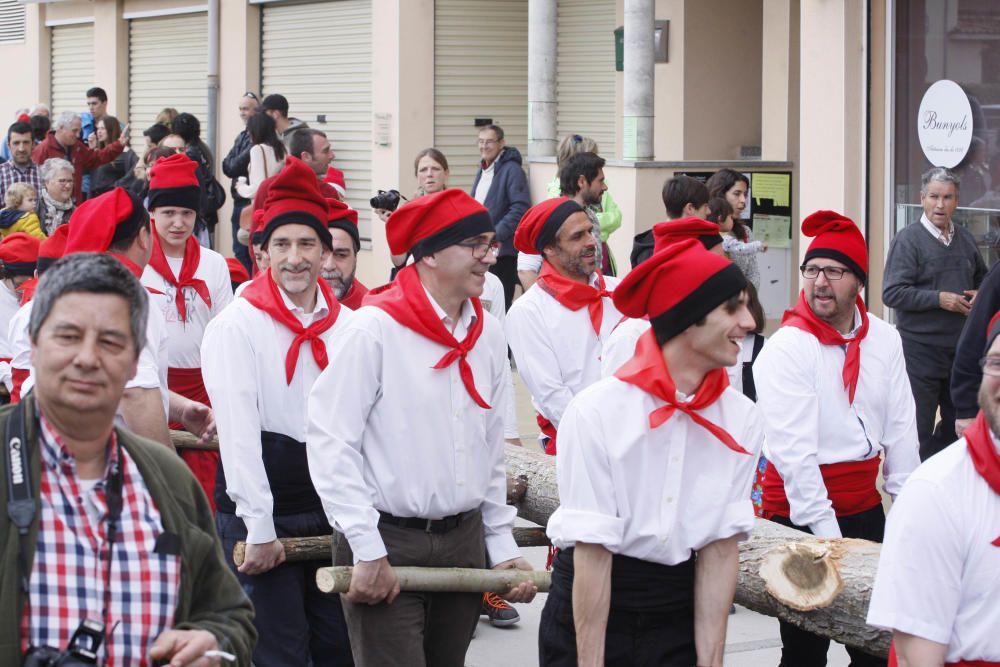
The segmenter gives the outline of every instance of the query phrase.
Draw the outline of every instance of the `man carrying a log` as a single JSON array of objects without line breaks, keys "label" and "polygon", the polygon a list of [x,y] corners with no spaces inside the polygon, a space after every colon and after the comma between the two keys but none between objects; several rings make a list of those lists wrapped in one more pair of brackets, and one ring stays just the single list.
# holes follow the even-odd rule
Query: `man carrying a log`
[{"label": "man carrying a log", "polygon": [[[484,313],[478,298],[499,246],[488,210],[459,189],[450,189],[414,200],[391,215],[385,229],[392,254],[410,253],[416,261],[399,272],[388,288],[371,293],[338,338],[327,369],[318,379],[309,398],[309,469],[336,535],[335,564],[355,566],[344,608],[356,664],[363,666],[399,665],[461,667],[479,615],[482,594],[402,593],[391,566],[483,568],[487,557],[495,569],[532,569],[519,553],[511,532],[515,509],[506,505],[503,406],[510,388],[506,343],[496,319]],[[506,596],[510,602],[529,602],[537,591],[533,584],[521,583]]]},{"label": "man carrying a log", "polygon": [[596,252],[599,242],[584,208],[575,199],[561,197],[548,200],[529,209],[518,226],[515,236],[515,245],[520,252],[543,255],[544,263],[537,280],[509,309],[506,322],[507,337],[520,373],[532,397],[545,451],[552,456],[556,453],[556,434],[565,409],[575,394],[601,378],[601,346],[622,317],[611,301],[611,291],[619,280],[613,277],[605,278],[599,271]]},{"label": "man carrying a log", "polygon": [[[289,158],[284,169],[274,178],[262,212],[262,249],[269,256],[270,269],[259,275],[206,329],[202,352],[204,381],[216,415],[222,463],[215,492],[218,530],[228,557],[237,541],[246,541],[245,557],[237,573],[256,609],[255,624],[260,638],[252,658],[257,667],[298,665],[337,666],[351,664],[350,649],[339,598],[320,594],[315,582],[315,571],[326,563],[317,560],[284,564],[285,552],[279,537],[304,537],[332,533],[310,478],[305,446],[307,425],[306,402],[311,386],[327,363],[330,343],[336,332],[344,327],[352,311],[342,308],[319,273],[332,243],[327,225],[328,206],[318,187],[314,172],[296,158]],[[338,404],[327,404],[326,409],[335,414]]]},{"label": "man carrying a log", "polygon": [[754,527],[750,488],[763,439],[762,426],[751,401],[728,386],[726,367],[735,363],[743,336],[756,325],[747,307],[746,280],[739,268],[691,239],[657,252],[624,278],[614,292],[616,308],[630,317],[650,317],[651,328],[640,337],[634,356],[615,373],[579,393],[570,404],[562,421],[557,469],[561,505],[549,520],[547,532],[559,551],[554,561],[551,588],[542,616],[539,633],[540,663],[546,667],[647,664],[722,667],[727,622],[738,573],[738,544]]},{"label": "man carrying a log", "polygon": [[[800,269],[805,283],[797,304],[784,315],[781,328],[765,343],[753,370],[766,436],[765,455],[770,463],[764,477],[762,507],[765,517],[821,537],[853,537],[881,542],[886,518],[876,484],[881,454],[884,450],[885,491],[894,497],[919,463],[914,401],[909,386],[900,338],[893,328],[868,312],[860,294],[867,278],[868,256],[865,241],[853,221],[832,211],[817,211],[803,220],[802,233],[813,238]],[[830,641],[784,622],[779,625],[783,644],[781,665],[788,667],[825,666]],[[854,665],[885,665],[885,661],[848,647]]]},{"label": "man carrying a log", "polygon": [[980,362],[983,372],[979,393],[980,412],[958,441],[927,460],[910,476],[890,514],[867,619],[871,625],[892,630],[894,647],[889,659],[904,667],[975,667],[1000,666],[1000,468],[1000,323],[995,316],[988,332],[985,355]]}]

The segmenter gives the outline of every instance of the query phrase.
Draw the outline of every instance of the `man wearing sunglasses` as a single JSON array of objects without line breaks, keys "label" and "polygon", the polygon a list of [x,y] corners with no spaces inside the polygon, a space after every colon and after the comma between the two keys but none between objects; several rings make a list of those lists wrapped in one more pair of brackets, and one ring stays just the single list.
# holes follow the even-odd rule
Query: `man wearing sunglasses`
[{"label": "man wearing sunglasses", "polygon": [[[766,439],[764,449],[769,465],[764,477],[762,507],[765,518],[828,538],[850,537],[882,542],[886,522],[876,481],[884,452],[884,491],[894,498],[910,473],[919,465],[914,399],[910,389],[899,333],[880,319],[868,313],[860,294],[868,276],[867,244],[853,221],[832,211],[816,211],[803,221],[802,234],[813,238],[801,267],[804,286],[796,306],[785,314],[781,327],[764,345],[753,370]],[[783,622],[779,625],[783,644],[781,665],[803,667],[825,664],[830,641]],[[854,665],[886,665],[885,661],[848,647]]]}]

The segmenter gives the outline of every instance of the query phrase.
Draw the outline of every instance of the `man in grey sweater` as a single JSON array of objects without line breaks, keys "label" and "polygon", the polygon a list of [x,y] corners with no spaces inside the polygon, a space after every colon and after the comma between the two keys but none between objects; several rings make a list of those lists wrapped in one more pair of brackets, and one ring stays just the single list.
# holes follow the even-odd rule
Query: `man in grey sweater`
[{"label": "man in grey sweater", "polygon": [[[892,242],[885,268],[883,299],[885,305],[896,309],[896,325],[901,336],[908,374],[916,405],[916,415],[921,460],[926,459],[957,439],[955,431],[955,411],[951,400],[949,387],[956,346],[977,290],[986,272],[986,266],[972,234],[966,229],[953,223],[952,218],[958,204],[959,178],[948,169],[934,167],[922,175],[921,202],[924,212],[919,222],[912,223],[898,233]],[[935,429],[935,419],[940,408],[941,421]]]}]

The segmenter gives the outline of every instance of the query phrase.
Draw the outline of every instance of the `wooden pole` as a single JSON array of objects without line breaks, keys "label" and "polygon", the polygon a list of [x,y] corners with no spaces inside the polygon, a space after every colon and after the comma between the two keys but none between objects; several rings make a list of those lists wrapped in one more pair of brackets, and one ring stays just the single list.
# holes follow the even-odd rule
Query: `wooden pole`
[{"label": "wooden pole", "polygon": [[[550,573],[543,571],[528,571],[511,569],[499,570],[460,568],[393,567],[393,570],[397,577],[402,591],[419,592],[476,593],[490,592],[502,595],[507,593],[514,587],[524,581],[534,582],[540,592],[548,592],[551,580]],[[317,585],[322,593],[344,593],[348,590],[353,568],[348,566],[321,567],[316,574]]]}]

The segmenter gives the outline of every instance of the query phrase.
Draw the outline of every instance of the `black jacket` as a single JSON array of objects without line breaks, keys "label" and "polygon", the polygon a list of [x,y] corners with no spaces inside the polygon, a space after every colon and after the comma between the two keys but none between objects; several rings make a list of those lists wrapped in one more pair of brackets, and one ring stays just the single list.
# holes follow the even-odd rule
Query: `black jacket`
[{"label": "black jacket", "polygon": [[231,179],[230,190],[235,205],[249,205],[250,200],[239,196],[236,190],[236,181],[240,176],[249,177],[248,173],[250,161],[250,150],[252,146],[251,139],[247,130],[243,130],[237,136],[231,149],[223,161],[222,165],[223,173]]},{"label": "black jacket", "polygon": [[991,268],[980,285],[970,313],[969,313],[957,344],[951,378],[951,395],[957,419],[974,418],[978,413],[978,393],[982,377],[979,359],[984,356],[988,325],[991,319],[1000,309],[1000,263]]},{"label": "black jacket", "polygon": [[[496,232],[496,239],[502,243],[500,256],[516,255],[513,243],[514,234],[521,218],[531,205],[529,189],[525,173],[522,167],[522,158],[520,152],[515,147],[506,147],[496,159],[493,181],[483,204],[489,210]],[[470,192],[473,196],[482,175],[481,167],[477,172]]]}]

